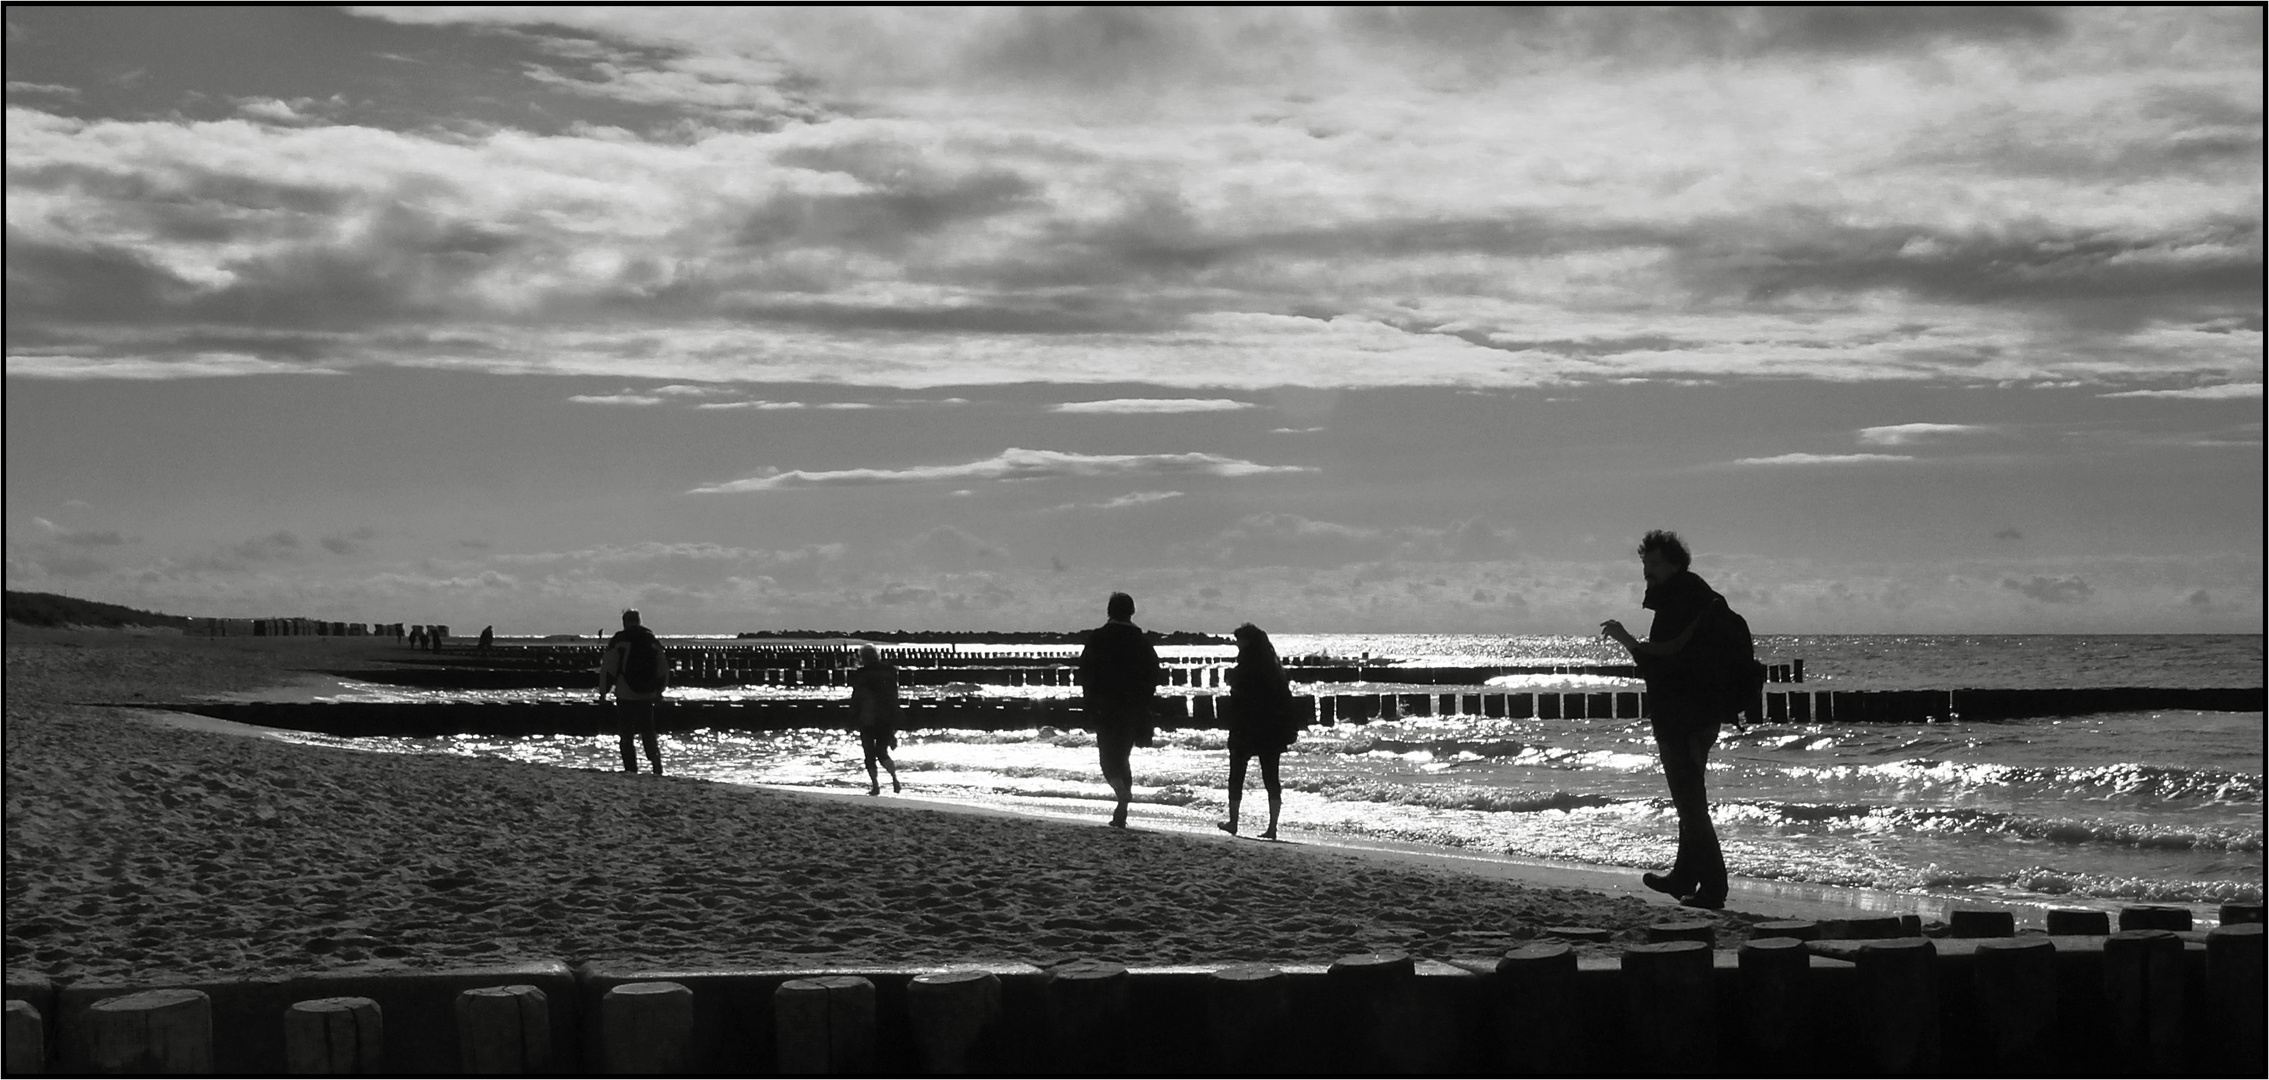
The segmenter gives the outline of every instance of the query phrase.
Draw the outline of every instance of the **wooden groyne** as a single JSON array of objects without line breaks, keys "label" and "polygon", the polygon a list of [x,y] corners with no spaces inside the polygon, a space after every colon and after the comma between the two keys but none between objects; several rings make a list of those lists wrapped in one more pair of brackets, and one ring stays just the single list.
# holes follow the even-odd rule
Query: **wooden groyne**
[{"label": "wooden groyne", "polygon": [[[1763,700],[1768,724],[1904,724],[2013,719],[2152,709],[2263,711],[2262,689],[2115,688],[2095,691],[1767,691]],[[170,708],[245,723],[347,737],[386,736],[604,734],[616,723],[612,706],[590,702],[476,702],[184,703]],[[1307,724],[1324,726],[1431,717],[1628,721],[1649,716],[1648,694],[1624,691],[1306,695],[1294,699]],[[659,719],[667,730],[779,731],[811,728],[848,730],[852,719],[845,699],[675,700],[664,705]],[[903,729],[1015,730],[1084,727],[1078,697],[962,697],[904,699]],[[1161,727],[1216,727],[1220,692],[1164,694],[1156,704]]]},{"label": "wooden groyne", "polygon": [[612,962],[543,961],[443,971],[348,972],[287,978],[103,980],[56,986],[37,976],[8,979],[8,1073],[63,1072],[685,1074],[1422,1075],[2263,1075],[2263,926],[2225,921],[2211,932],[2137,928],[2092,935],[1921,936],[1896,918],[1828,923],[1783,921],[1735,950],[1713,948],[1715,923],[1676,915],[1615,956],[1576,945],[1604,932],[1562,927],[1494,951],[1436,959],[1386,951],[1290,962],[1161,966],[1080,959],[1045,967],[1003,959],[942,966],[676,970]]}]

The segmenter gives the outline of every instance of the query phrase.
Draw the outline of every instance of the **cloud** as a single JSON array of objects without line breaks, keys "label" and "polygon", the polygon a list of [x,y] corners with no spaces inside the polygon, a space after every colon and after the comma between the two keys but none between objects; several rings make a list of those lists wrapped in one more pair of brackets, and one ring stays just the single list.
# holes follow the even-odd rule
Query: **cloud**
[{"label": "cloud", "polygon": [[658,396],[627,393],[619,393],[610,395],[575,395],[567,399],[573,402],[587,404],[623,406],[654,406],[662,404],[665,399]]},{"label": "cloud", "polygon": [[1067,503],[1047,508],[1043,512],[1055,512],[1085,510],[1111,510],[1152,504],[1170,499],[1182,497],[1185,493],[1178,491],[1147,491],[1126,494],[1101,502]]},{"label": "cloud", "polygon": [[1795,452],[1773,456],[1737,459],[1733,465],[1775,466],[1848,465],[1910,462],[1916,459],[1910,456],[1867,453],[1841,454],[1819,454]]},{"label": "cloud", "polygon": [[56,542],[77,547],[96,547],[117,546],[132,542],[114,530],[72,530],[43,517],[33,517],[32,523]]},{"label": "cloud", "polygon": [[1195,10],[543,9],[361,11],[358,18],[509,31],[442,39],[514,43],[504,74],[541,103],[505,123],[488,111],[501,85],[392,131],[302,98],[246,104],[264,116],[102,117],[20,103],[8,114],[10,333],[53,347],[45,378],[193,376],[201,335],[294,329],[320,345],[290,366],[388,365],[641,379],[916,388],[1040,382],[1218,395],[1296,385],[1518,387],[1645,378],[1946,382],[2260,379],[2259,14],[2208,9]]},{"label": "cloud", "polygon": [[769,411],[810,409],[829,410],[864,410],[876,408],[874,404],[861,402],[833,402],[811,403],[799,401],[773,401],[752,399],[728,402],[705,402],[697,404],[695,408],[705,410],[725,410],[752,409]]},{"label": "cloud", "polygon": [[1207,558],[1242,566],[1341,566],[1369,560],[1389,560],[1416,563],[1455,561],[1475,562],[1502,559],[1514,554],[1518,531],[1498,528],[1479,518],[1455,522],[1444,529],[1413,525],[1379,528],[1318,520],[1288,513],[1267,513],[1244,516],[1212,538],[1193,546]]},{"label": "cloud", "polygon": [[911,539],[906,546],[911,556],[922,564],[935,569],[952,571],[965,570],[1005,558],[1007,553],[997,546],[954,526],[940,525],[925,531]]},{"label": "cloud", "polygon": [[66,355],[11,354],[6,357],[6,373],[11,376],[58,380],[113,379],[147,381],[288,374],[340,374],[336,368],[270,360],[244,355],[208,353],[177,357],[97,357]]},{"label": "cloud", "polygon": [[2005,528],[1993,534],[1995,539],[2013,541],[2022,539],[2024,534],[2016,528]]},{"label": "cloud", "polygon": [[2036,575],[2024,581],[2006,577],[2000,582],[2003,588],[2017,592],[2030,599],[2049,604],[2074,604],[2087,600],[2095,592],[2086,581],[2076,575],[2053,578]]},{"label": "cloud", "polygon": [[1305,467],[1266,465],[1207,453],[1098,455],[1010,448],[993,457],[959,464],[894,469],[794,470],[694,488],[690,493],[701,494],[775,490],[783,488],[864,485],[974,479],[1001,480],[1029,480],[1062,477],[1168,476],[1204,475],[1230,477],[1313,471]]},{"label": "cloud", "polygon": [[1892,446],[1934,442],[1947,437],[1979,433],[1994,430],[1990,425],[1946,424],[1941,423],[1909,423],[1863,428],[1858,433],[1859,441],[1866,444]]},{"label": "cloud", "polygon": [[347,533],[328,535],[319,539],[319,545],[331,553],[344,556],[366,555],[371,549],[369,541],[377,535],[376,530],[369,527],[362,527]]},{"label": "cloud", "polygon": [[2185,603],[2196,609],[2205,610],[2213,606],[2212,598],[2207,590],[2201,588],[2193,591],[2185,598]]},{"label": "cloud", "polygon": [[1256,408],[1252,403],[1227,399],[1151,398],[1114,399],[1063,403],[1053,406],[1051,411],[1062,413],[1107,414],[1155,414],[1232,411]]},{"label": "cloud", "polygon": [[2107,398],[2155,398],[2201,400],[2230,400],[2257,399],[2263,397],[2263,383],[2258,382],[2220,384],[2179,389],[2139,390],[2102,394],[2097,396]]}]

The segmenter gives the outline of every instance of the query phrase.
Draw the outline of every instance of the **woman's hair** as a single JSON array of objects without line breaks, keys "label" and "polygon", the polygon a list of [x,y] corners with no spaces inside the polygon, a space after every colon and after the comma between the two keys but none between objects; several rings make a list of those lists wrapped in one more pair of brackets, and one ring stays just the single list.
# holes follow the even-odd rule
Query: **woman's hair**
[{"label": "woman's hair", "polygon": [[1668,561],[1681,570],[1690,569],[1691,555],[1686,545],[1675,532],[1663,530],[1652,530],[1645,534],[1637,550],[1641,556],[1657,551]]},{"label": "woman's hair", "polygon": [[880,662],[879,649],[872,644],[863,644],[859,646],[858,653],[861,663],[870,665]]},{"label": "woman's hair", "polygon": [[1237,627],[1232,633],[1240,646],[1239,663],[1243,663],[1250,659],[1271,669],[1281,669],[1281,662],[1266,632],[1249,622]]}]

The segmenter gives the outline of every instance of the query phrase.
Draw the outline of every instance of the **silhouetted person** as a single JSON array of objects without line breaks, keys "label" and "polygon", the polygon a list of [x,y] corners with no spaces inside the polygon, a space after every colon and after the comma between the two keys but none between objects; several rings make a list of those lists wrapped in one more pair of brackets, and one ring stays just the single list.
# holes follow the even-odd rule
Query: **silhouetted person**
[{"label": "silhouetted person", "polygon": [[642,736],[645,753],[656,776],[662,773],[656,712],[667,686],[668,664],[664,650],[655,635],[642,625],[640,613],[633,608],[621,612],[623,629],[611,637],[602,655],[599,697],[602,703],[610,689],[615,693],[619,743],[625,772],[638,772],[634,736]]},{"label": "silhouetted person", "polygon": [[1706,618],[1724,604],[1724,598],[1690,570],[1691,554],[1675,532],[1648,531],[1638,549],[1647,586],[1642,605],[1655,612],[1647,641],[1635,640],[1617,619],[1603,622],[1602,631],[1629,650],[1649,691],[1652,730],[1680,826],[1676,861],[1668,875],[1643,874],[1646,887],[1677,897],[1683,906],[1714,909],[1723,907],[1728,889],[1727,872],[1718,838],[1710,819],[1705,787],[1706,760],[1723,724],[1737,712],[1712,672],[1699,662],[1700,648],[1690,648]]},{"label": "silhouetted person", "polygon": [[859,647],[861,666],[853,675],[851,702],[853,717],[864,755],[864,767],[870,779],[870,795],[880,795],[878,763],[892,775],[894,794],[903,791],[888,751],[896,747],[896,732],[899,716],[898,669],[881,659],[878,648],[870,644]]},{"label": "silhouetted person", "polygon": [[408,638],[408,644],[414,650],[424,650],[426,646],[426,635],[424,626],[420,624],[415,624],[410,627]]},{"label": "silhouetted person", "polygon": [[1117,798],[1110,825],[1123,828],[1126,824],[1132,789],[1130,748],[1151,745],[1153,721],[1151,707],[1156,688],[1163,680],[1158,655],[1141,630],[1130,621],[1136,607],[1129,594],[1113,592],[1107,603],[1108,622],[1091,633],[1079,660],[1084,710],[1096,739],[1102,774]]},{"label": "silhouetted person", "polygon": [[480,652],[486,653],[491,651],[494,639],[493,626],[485,626],[479,635],[477,647]]},{"label": "silhouetted person", "polygon": [[1228,788],[1228,819],[1217,826],[1232,835],[1237,834],[1248,761],[1257,756],[1268,803],[1268,827],[1261,837],[1275,840],[1282,801],[1279,773],[1279,756],[1298,736],[1290,684],[1267,633],[1247,622],[1233,632],[1239,647],[1237,663],[1228,675],[1231,691],[1227,700],[1228,749],[1230,756]]}]

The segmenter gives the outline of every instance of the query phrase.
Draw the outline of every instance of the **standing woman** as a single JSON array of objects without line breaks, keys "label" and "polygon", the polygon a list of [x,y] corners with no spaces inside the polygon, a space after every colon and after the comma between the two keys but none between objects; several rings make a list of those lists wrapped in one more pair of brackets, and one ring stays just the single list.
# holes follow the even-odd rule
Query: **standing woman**
[{"label": "standing woman", "polygon": [[1260,837],[1275,840],[1282,801],[1279,773],[1279,756],[1298,736],[1288,678],[1266,632],[1247,622],[1233,632],[1239,647],[1238,662],[1229,674],[1228,747],[1231,759],[1228,786],[1228,819],[1216,826],[1233,835],[1237,834],[1248,759],[1258,757],[1269,810],[1268,828]]},{"label": "standing woman", "polygon": [[898,672],[895,666],[883,661],[876,646],[867,644],[860,647],[861,666],[854,674],[851,701],[854,722],[863,748],[865,769],[870,777],[870,795],[880,795],[877,761],[892,775],[894,794],[903,790],[888,752],[896,746],[896,729],[899,719]]}]

